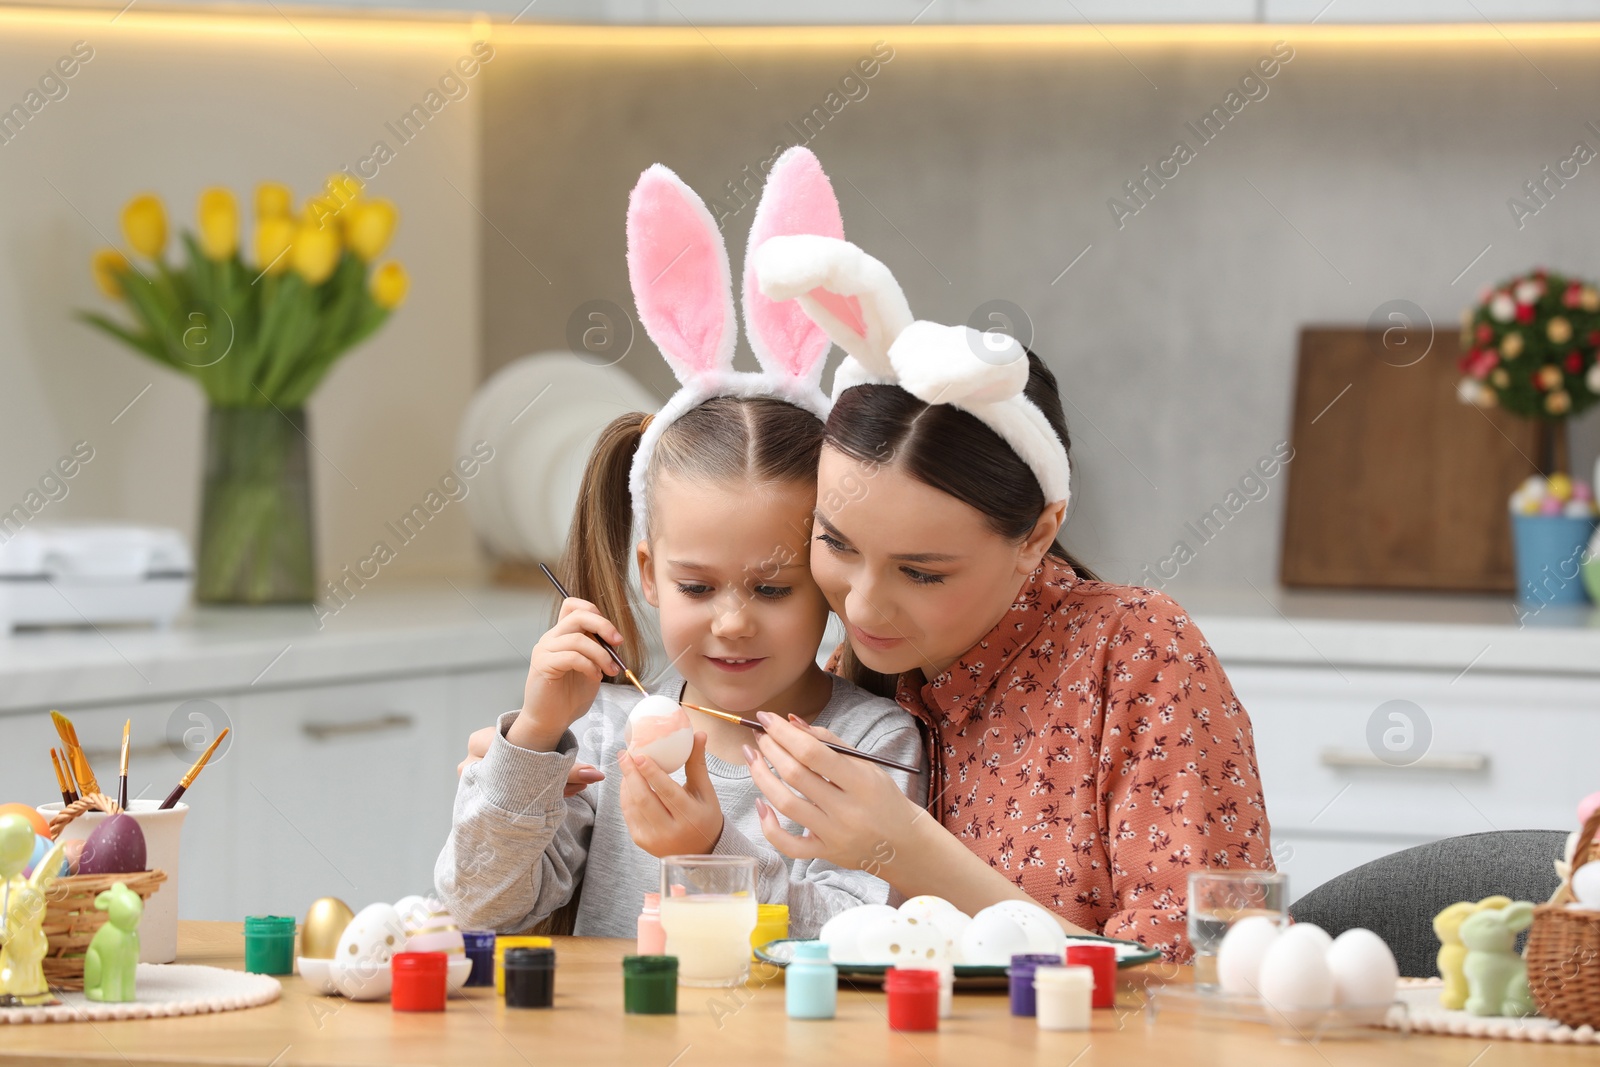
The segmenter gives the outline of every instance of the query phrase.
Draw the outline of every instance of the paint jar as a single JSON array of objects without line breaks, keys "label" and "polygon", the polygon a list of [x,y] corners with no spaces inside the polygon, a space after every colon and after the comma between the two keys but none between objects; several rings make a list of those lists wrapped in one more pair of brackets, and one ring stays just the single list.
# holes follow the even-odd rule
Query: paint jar
[{"label": "paint jar", "polygon": [[269,916],[247,916],[244,921],[245,965],[246,972],[271,975],[293,974],[295,930],[294,917]]},{"label": "paint jar", "polygon": [[391,958],[391,1002],[393,1011],[415,1012],[444,1011],[447,988],[448,955],[443,952],[400,952]]},{"label": "paint jar", "polygon": [[554,948],[536,947],[513,947],[506,952],[503,959],[506,1008],[550,1008],[553,1002],[556,961]]},{"label": "paint jar", "polygon": [[934,1031],[938,1030],[939,976],[937,971],[891,967],[885,976],[884,986],[888,1004],[888,1021],[891,1031],[913,1032],[920,1031]]},{"label": "paint jar", "polygon": [[1033,977],[1037,1007],[1037,1022],[1039,1029],[1051,1031],[1081,1031],[1090,1029],[1092,991],[1094,978],[1091,968],[1079,965],[1060,966],[1037,966]]},{"label": "paint jar", "polygon": [[1086,966],[1092,969],[1094,980],[1092,1008],[1112,1008],[1115,1004],[1117,961],[1115,948],[1111,945],[1078,945],[1068,945],[1065,956],[1065,964]]},{"label": "paint jar", "polygon": [[624,1009],[626,1014],[676,1014],[678,963],[677,957],[662,955],[624,956],[622,963],[624,979]]},{"label": "paint jar", "polygon": [[795,944],[792,958],[784,972],[787,1014],[790,1018],[805,1019],[830,1019],[835,1017],[837,1004],[837,969],[830,960],[828,944],[810,941]]},{"label": "paint jar", "polygon": [[789,910],[787,905],[771,904],[759,904],[757,910],[757,923],[751,935],[752,962],[759,960],[753,950],[773,941],[787,939],[789,929]]},{"label": "paint jar", "polygon": [[939,1014],[940,1018],[949,1018],[952,1014],[953,1000],[954,965],[946,960],[907,963],[899,965],[908,969],[928,970],[938,974],[940,979]]},{"label": "paint jar", "polygon": [[664,954],[666,937],[665,932],[660,923],[660,893],[647,891],[644,895],[644,904],[637,921],[637,951],[640,956],[659,955]]},{"label": "paint jar", "polygon": [[513,948],[552,948],[553,942],[549,937],[528,935],[496,937],[494,951],[494,982],[496,994],[503,997],[505,992],[503,962],[504,953]]},{"label": "paint jar", "polygon": [[487,987],[494,985],[495,955],[496,934],[492,931],[462,931],[465,953],[472,961],[472,968],[465,983],[466,986]]},{"label": "paint jar", "polygon": [[1010,1008],[1012,1016],[1032,1016],[1036,1014],[1036,1003],[1033,981],[1036,968],[1043,966],[1060,966],[1063,961],[1061,956],[1050,954],[1019,954],[1012,956],[1008,971],[1010,986]]}]

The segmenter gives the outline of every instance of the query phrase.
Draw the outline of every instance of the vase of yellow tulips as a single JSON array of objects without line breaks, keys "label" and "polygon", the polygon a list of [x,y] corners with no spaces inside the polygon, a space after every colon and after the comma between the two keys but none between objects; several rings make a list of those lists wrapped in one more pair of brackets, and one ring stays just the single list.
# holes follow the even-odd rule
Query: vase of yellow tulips
[{"label": "vase of yellow tulips", "polygon": [[132,198],[122,211],[122,232],[131,255],[110,247],[95,253],[91,269],[102,291],[125,306],[131,325],[96,312],[80,312],[79,318],[154,361],[193,378],[208,396],[196,595],[202,603],[311,603],[315,598],[315,565],[306,402],[341,355],[376,331],[405,297],[409,279],[399,262],[377,262],[394,230],[398,216],[391,202],[363,197],[359,181],[338,173],[296,213],[288,187],[265,182],[256,190],[252,255],[241,252],[238,202],[227,188],[206,189],[199,197],[196,230],[179,236],[185,253],[182,265],[167,261],[167,217],[161,201],[149,193]]}]

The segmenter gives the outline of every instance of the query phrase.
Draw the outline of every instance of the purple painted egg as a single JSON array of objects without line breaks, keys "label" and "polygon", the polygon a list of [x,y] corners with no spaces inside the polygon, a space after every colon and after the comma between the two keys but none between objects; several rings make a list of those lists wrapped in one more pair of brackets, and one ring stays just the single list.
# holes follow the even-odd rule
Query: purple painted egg
[{"label": "purple painted egg", "polygon": [[92,831],[86,840],[78,865],[79,874],[105,874],[138,872],[146,869],[146,846],[144,836],[137,822],[126,814],[116,814],[107,819]]}]

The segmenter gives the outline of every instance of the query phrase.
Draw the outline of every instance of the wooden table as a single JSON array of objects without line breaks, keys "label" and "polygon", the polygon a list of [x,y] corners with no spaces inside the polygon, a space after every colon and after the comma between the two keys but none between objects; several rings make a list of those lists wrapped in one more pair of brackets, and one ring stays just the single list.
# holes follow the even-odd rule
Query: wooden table
[{"label": "wooden table", "polygon": [[[1597,1063],[1596,1048],[1559,1047],[1418,1035],[1319,1043],[1279,1043],[1266,1027],[1241,1023],[1203,1024],[1167,1014],[1152,1025],[1143,1007],[1148,990],[1166,982],[1188,982],[1188,969],[1156,964],[1124,971],[1116,1009],[1096,1011],[1091,1032],[1041,1033],[1032,1018],[1012,1018],[1003,992],[958,993],[954,1013],[937,1034],[898,1034],[888,1031],[882,992],[841,984],[837,1020],[791,1021],[785,1015],[782,976],[757,973],[742,990],[712,991],[680,988],[678,1016],[629,1016],[622,1013],[620,960],[632,943],[615,940],[559,938],[555,1007],[550,1010],[506,1010],[490,989],[470,989],[437,1014],[396,1014],[387,1002],[357,1003],[312,994],[299,977],[284,977],[282,998],[266,1007],[220,1014],[138,1021],[0,1026],[0,1063],[119,1065],[467,1064],[473,1067],[585,1064],[636,1067],[694,1067],[699,1064],[763,1065],[780,1063],[1004,1066],[1012,1061],[1073,1066],[1168,1067],[1188,1063],[1249,1067],[1268,1064],[1367,1067],[1395,1064],[1476,1067]],[[180,962],[242,969],[242,935],[239,923],[180,922]]]}]

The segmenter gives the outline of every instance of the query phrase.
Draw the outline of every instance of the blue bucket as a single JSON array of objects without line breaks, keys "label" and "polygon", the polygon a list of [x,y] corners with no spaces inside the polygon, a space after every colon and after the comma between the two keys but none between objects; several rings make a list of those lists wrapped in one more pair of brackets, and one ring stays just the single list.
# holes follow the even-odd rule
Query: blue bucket
[{"label": "blue bucket", "polygon": [[1588,542],[1596,526],[1595,518],[1512,514],[1518,598],[1524,603],[1546,605],[1552,604],[1583,605],[1589,601],[1581,572],[1586,559]]}]

